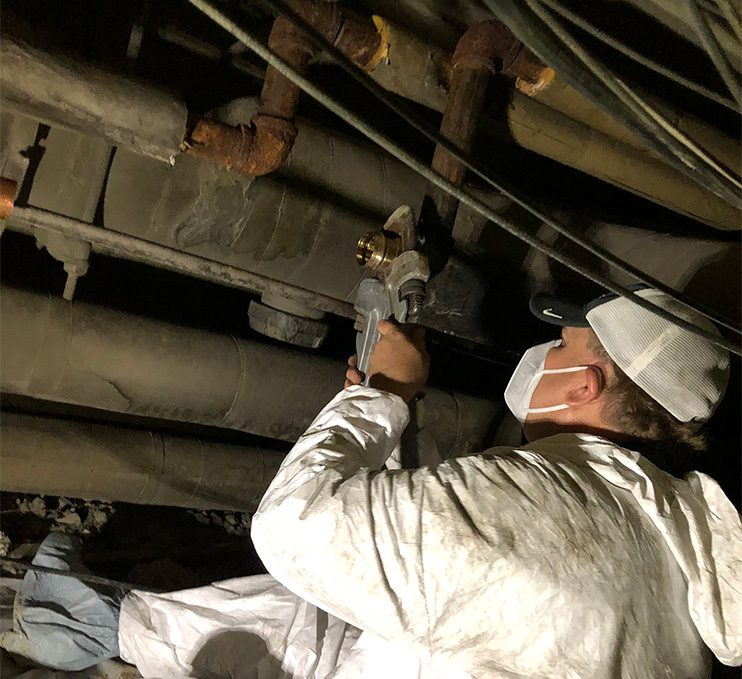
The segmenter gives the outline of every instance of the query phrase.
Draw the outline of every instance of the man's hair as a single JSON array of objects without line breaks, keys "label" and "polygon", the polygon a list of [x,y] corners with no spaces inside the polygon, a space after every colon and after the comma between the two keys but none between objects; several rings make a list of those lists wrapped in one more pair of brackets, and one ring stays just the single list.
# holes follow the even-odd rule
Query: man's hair
[{"label": "man's hair", "polygon": [[607,379],[604,392],[608,397],[606,404],[606,415],[611,424],[640,447],[640,452],[653,452],[665,459],[679,461],[706,450],[708,445],[706,435],[699,431],[700,424],[694,422],[684,423],[677,419],[631,380],[610,357],[593,332],[593,340],[588,344],[592,352],[601,359],[611,363],[614,377]]}]

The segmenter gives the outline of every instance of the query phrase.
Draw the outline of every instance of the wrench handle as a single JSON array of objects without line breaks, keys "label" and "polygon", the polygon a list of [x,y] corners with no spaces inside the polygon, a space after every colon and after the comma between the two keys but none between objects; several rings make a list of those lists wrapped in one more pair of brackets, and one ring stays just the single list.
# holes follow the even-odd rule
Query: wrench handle
[{"label": "wrench handle", "polygon": [[356,301],[355,308],[362,319],[362,328],[356,338],[356,349],[358,360],[357,366],[359,371],[364,374],[363,386],[368,386],[368,367],[370,358],[374,348],[380,339],[380,335],[377,328],[379,322],[390,317],[391,311],[387,293],[383,285],[375,278],[363,279],[360,285]]}]

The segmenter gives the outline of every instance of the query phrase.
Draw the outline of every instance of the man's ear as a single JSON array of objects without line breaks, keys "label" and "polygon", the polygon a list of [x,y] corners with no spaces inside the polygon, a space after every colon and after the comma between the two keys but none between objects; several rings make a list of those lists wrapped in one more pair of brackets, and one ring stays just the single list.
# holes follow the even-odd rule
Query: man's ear
[{"label": "man's ear", "polygon": [[583,378],[580,385],[570,390],[566,395],[565,402],[570,406],[583,406],[593,402],[602,394],[604,387],[604,377],[600,368],[592,365],[586,368],[582,374]]}]

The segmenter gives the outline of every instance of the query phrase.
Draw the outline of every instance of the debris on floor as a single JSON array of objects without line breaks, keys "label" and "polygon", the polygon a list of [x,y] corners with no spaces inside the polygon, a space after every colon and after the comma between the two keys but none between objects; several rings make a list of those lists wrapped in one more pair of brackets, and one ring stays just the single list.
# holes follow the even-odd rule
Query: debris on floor
[{"label": "debris on floor", "polygon": [[[232,511],[200,510],[94,501],[64,497],[0,493],[0,516],[3,522],[0,537],[0,551],[10,558],[30,562],[43,538],[51,532],[62,532],[75,535],[83,541],[83,562],[93,573],[139,586],[168,591],[193,587],[224,579],[265,572],[249,538],[251,515]],[[5,572],[22,577],[22,571],[6,567]]]}]

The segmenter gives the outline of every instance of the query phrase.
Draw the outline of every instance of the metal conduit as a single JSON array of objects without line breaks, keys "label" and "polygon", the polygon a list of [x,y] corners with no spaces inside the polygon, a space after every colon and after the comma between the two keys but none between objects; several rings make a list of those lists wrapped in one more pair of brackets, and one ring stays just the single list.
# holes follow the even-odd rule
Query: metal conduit
[{"label": "metal conduit", "polygon": [[16,207],[2,225],[6,228],[33,236],[38,235],[38,230],[76,238],[89,243],[94,252],[138,262],[255,293],[267,293],[290,298],[317,310],[349,318],[356,317],[352,304],[306,290],[302,288],[232,266],[127,234],[105,229],[44,210],[33,208]]},{"label": "metal conduit", "polygon": [[[69,303],[50,296],[4,287],[0,296],[0,364],[0,391],[120,413],[230,428],[293,443],[341,387],[346,366],[341,362],[237,337],[196,330],[78,302]],[[501,403],[430,388],[425,399],[424,426],[443,457],[464,454],[487,446],[487,435],[504,411]]]},{"label": "metal conduit", "polygon": [[27,492],[91,499],[195,508],[255,512],[263,494],[278,470],[284,454],[276,451],[164,434],[152,431],[55,418],[3,412],[0,433],[0,491]]}]

